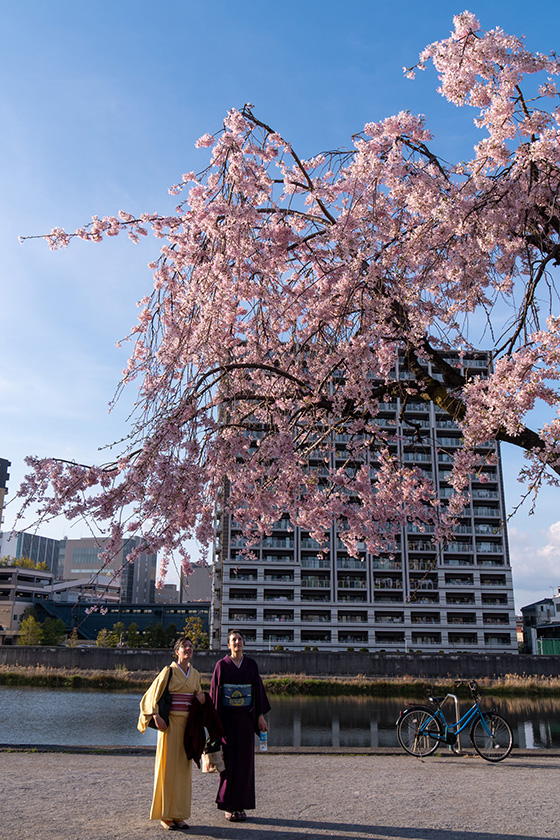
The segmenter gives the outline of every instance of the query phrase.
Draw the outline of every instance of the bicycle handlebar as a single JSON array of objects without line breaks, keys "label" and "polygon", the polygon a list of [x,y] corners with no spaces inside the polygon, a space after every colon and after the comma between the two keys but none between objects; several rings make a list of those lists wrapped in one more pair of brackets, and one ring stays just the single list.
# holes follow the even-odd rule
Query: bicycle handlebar
[{"label": "bicycle handlebar", "polygon": [[479,693],[479,689],[477,681],[473,679],[469,680],[459,680],[455,681],[455,686],[458,687],[462,685],[467,685],[472,695],[473,699],[476,699]]}]

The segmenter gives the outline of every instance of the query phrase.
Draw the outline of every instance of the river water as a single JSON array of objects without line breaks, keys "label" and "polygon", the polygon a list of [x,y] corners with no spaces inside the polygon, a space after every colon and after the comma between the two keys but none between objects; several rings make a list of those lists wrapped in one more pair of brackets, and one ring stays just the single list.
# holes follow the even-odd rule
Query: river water
[{"label": "river water", "polygon": [[[157,733],[150,729],[142,735],[136,728],[141,693],[132,692],[109,692],[0,686],[0,743],[5,744],[129,746],[152,745],[156,743]],[[411,699],[390,699],[343,697],[287,697],[271,696],[272,711],[269,716],[269,744],[290,747],[320,746],[349,747],[392,747],[397,745],[395,723],[400,710],[411,704]],[[535,749],[560,748],[560,699],[534,700],[526,699],[500,700],[494,705],[511,723],[516,746]],[[465,711],[469,705],[463,701],[460,708]],[[448,717],[453,715],[450,707]]]}]

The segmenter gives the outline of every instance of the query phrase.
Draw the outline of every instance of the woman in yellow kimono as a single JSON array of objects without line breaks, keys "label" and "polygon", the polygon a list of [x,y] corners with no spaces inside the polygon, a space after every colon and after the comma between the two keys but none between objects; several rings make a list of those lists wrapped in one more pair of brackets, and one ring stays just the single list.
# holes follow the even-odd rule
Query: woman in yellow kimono
[{"label": "woman in yellow kimono", "polygon": [[[139,731],[144,732],[153,716],[158,733],[153,796],[150,819],[160,821],[162,827],[169,830],[189,828],[185,820],[190,816],[191,802],[191,761],[187,759],[184,747],[184,733],[191,703],[194,696],[203,704],[206,698],[201,689],[200,673],[190,666],[194,650],[192,641],[183,635],[176,643],[174,649],[177,661],[164,668],[152,683],[140,702]],[[168,690],[173,694],[168,727],[158,712],[158,701],[165,690],[169,678]]]}]

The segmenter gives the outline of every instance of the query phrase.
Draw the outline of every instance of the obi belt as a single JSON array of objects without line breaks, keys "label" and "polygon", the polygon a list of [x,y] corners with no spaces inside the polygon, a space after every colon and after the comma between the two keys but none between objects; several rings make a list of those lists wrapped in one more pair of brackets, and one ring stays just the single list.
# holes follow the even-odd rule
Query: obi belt
[{"label": "obi belt", "polygon": [[222,696],[221,698],[223,707],[234,709],[249,709],[253,707],[252,688],[252,684],[232,684],[226,683],[222,685]]},{"label": "obi belt", "polygon": [[174,712],[188,712],[192,703],[194,697],[194,693],[171,693],[172,700],[171,711]]}]

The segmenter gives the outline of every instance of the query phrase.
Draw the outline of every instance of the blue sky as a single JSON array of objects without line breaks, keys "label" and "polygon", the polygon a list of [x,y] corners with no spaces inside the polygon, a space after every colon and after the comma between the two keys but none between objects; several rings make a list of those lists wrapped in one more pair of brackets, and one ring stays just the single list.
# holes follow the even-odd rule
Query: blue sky
[{"label": "blue sky", "polygon": [[[454,14],[465,10],[463,3],[359,0],[345,6],[333,0],[286,0],[281,4],[252,0],[169,0],[162,2],[99,0],[94,4],[65,0],[0,0],[1,52],[0,225],[0,456],[12,461],[9,490],[12,498],[23,475],[25,454],[54,455],[86,462],[103,458],[96,447],[122,437],[130,397],[109,417],[106,410],[126,360],[126,350],[114,347],[136,321],[136,302],[152,288],[147,262],[159,251],[158,242],[152,239],[133,247],[125,237],[98,245],[76,242],[67,251],[51,252],[41,240],[18,244],[18,235],[43,234],[56,225],[74,230],[96,214],[171,210],[176,202],[166,191],[185,172],[204,167],[208,151],[194,149],[194,142],[203,132],[216,130],[228,109],[252,102],[258,115],[288,138],[303,156],[344,144],[367,123],[403,110],[426,114],[435,139],[433,148],[449,159],[467,158],[477,137],[470,113],[445,103],[436,92],[436,77],[431,70],[411,81],[404,79],[401,67],[413,65],[425,44],[448,36]],[[518,512],[509,526],[517,608],[549,594],[560,582],[560,513],[557,491],[544,494],[534,517]],[[509,0],[477,0],[466,4],[486,29],[498,25],[514,35],[526,34],[528,48],[548,52],[558,47],[558,0],[541,0],[537,7]],[[503,450],[507,505],[511,511],[518,500],[518,454]],[[56,537],[85,535],[85,528],[58,521],[40,532]],[[6,512],[4,529],[13,523],[13,504]]]}]

